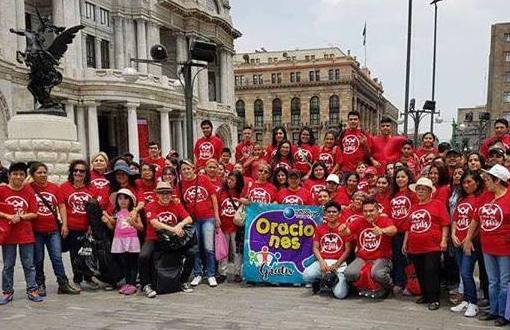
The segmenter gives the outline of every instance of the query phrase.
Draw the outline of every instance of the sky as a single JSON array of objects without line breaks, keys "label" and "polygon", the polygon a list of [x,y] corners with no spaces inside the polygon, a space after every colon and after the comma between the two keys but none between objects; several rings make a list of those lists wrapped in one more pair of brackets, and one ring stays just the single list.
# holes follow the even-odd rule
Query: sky
[{"label": "sky", "polygon": [[[231,13],[235,26],[244,35],[235,42],[236,52],[251,52],[262,47],[268,50],[303,49],[335,46],[345,51],[349,50],[363,65],[364,55],[362,32],[365,21],[367,26],[367,65],[373,76],[383,81],[386,97],[402,111],[404,106],[408,0],[231,0]],[[492,24],[510,21],[510,0],[442,0],[438,5],[436,90],[437,109],[441,110],[442,124],[435,124],[435,131],[441,140],[450,140],[452,123],[458,107],[468,107],[486,104],[488,62],[490,50],[490,33]],[[410,98],[415,98],[417,107],[423,105],[424,101],[431,98],[434,8],[428,0],[413,0],[413,9],[411,76],[410,81]],[[420,123],[420,133],[430,130],[430,120],[428,116]],[[414,129],[411,122],[408,130]]]}]

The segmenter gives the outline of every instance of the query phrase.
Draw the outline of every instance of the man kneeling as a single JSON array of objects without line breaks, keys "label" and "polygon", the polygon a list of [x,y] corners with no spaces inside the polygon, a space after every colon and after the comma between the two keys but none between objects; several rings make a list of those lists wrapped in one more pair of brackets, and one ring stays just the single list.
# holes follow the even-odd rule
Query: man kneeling
[{"label": "man kneeling", "polygon": [[314,287],[314,294],[320,290],[320,283],[319,281],[321,277],[330,274],[337,274],[338,282],[333,288],[333,293],[336,298],[341,299],[345,298],[348,293],[348,287],[344,275],[344,271],[347,265],[345,261],[350,253],[352,248],[348,237],[342,237],[338,231],[340,224],[339,218],[341,207],[339,204],[333,201],[329,201],[324,206],[324,218],[325,222],[316,228],[313,240],[313,253],[318,260],[305,269],[303,275],[303,279],[308,283],[313,283]]},{"label": "man kneeling", "polygon": [[378,298],[384,298],[392,287],[392,280],[390,275],[392,267],[391,258],[391,237],[397,233],[397,229],[394,225],[391,219],[384,215],[380,215],[378,202],[374,199],[370,198],[363,201],[363,217],[348,225],[342,223],[339,228],[340,235],[351,235],[352,239],[357,241],[356,259],[345,269],[345,276],[348,282],[354,282],[358,280],[365,264],[371,262],[371,278],[383,288],[377,292],[371,297]]}]

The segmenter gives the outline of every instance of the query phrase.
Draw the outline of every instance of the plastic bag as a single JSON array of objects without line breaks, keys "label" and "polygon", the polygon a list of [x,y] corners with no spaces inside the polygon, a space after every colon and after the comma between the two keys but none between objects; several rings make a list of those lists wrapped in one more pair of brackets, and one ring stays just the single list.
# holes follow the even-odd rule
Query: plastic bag
[{"label": "plastic bag", "polygon": [[236,210],[234,215],[233,222],[236,226],[240,227],[244,227],[245,219],[246,217],[245,206],[241,204],[237,210]]},{"label": "plastic bag", "polygon": [[215,252],[216,260],[219,261],[226,259],[228,256],[228,244],[222,231],[220,228],[217,228],[215,232]]},{"label": "plastic bag", "polygon": [[415,269],[414,264],[410,264],[405,267],[405,271],[407,279],[406,287],[409,292],[414,295],[417,296],[421,295],[421,289],[416,273]]},{"label": "plastic bag", "polygon": [[362,267],[360,273],[359,279],[355,282],[353,283],[356,288],[373,292],[383,289],[381,288],[383,287],[372,278],[371,273],[372,263],[368,262],[366,262]]}]

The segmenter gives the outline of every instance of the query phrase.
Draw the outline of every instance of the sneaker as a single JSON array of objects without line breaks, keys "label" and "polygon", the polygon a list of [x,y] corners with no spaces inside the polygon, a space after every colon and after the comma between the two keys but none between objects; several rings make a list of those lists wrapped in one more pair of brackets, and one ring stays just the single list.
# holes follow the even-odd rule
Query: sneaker
[{"label": "sneaker", "polygon": [[58,294],[80,294],[80,290],[77,289],[69,284],[70,283],[66,281],[62,283],[61,283],[58,288]]},{"label": "sneaker", "polygon": [[8,293],[3,293],[3,295],[0,299],[0,305],[4,305],[7,304],[13,300],[13,292],[6,292]]},{"label": "sneaker", "polygon": [[494,325],[494,326],[499,327],[505,326],[506,325],[510,323],[510,321],[504,318],[500,317],[499,318],[495,320]]},{"label": "sneaker", "polygon": [[149,284],[148,284],[143,287],[143,291],[146,297],[151,298],[157,297],[155,296],[157,295],[156,291],[153,290]]},{"label": "sneaker", "polygon": [[458,313],[465,311],[470,304],[466,301],[462,301],[461,303],[455,306],[450,308],[450,311]]},{"label": "sneaker", "polygon": [[119,294],[124,294],[126,289],[128,285],[127,284],[123,284],[125,285],[122,285],[118,291]]},{"label": "sneaker", "polygon": [[27,293],[27,298],[32,301],[35,302],[42,302],[44,300],[43,297],[40,296],[37,290],[33,290],[33,291]]},{"label": "sneaker", "polygon": [[494,320],[498,319],[498,316],[494,315],[489,312],[483,312],[485,313],[481,313],[478,318],[481,321],[487,321]]},{"label": "sneaker", "polygon": [[126,285],[126,287],[124,291],[123,292],[124,295],[132,295],[136,293],[137,291],[137,290],[136,286],[132,285]]},{"label": "sneaker", "polygon": [[186,293],[192,293],[193,291],[193,290],[189,284],[187,283],[182,283],[181,286],[181,290]]},{"label": "sneaker", "polygon": [[478,303],[478,306],[480,310],[482,310],[486,311],[490,310],[490,304],[488,300],[489,299],[480,299]]},{"label": "sneaker", "polygon": [[99,285],[95,282],[91,280],[87,281],[85,281],[85,285],[84,288],[91,290],[95,290],[99,289]]},{"label": "sneaker", "polygon": [[43,283],[42,285],[39,285],[37,291],[38,289],[38,292],[41,297],[45,297],[47,294],[46,287]]},{"label": "sneaker", "polygon": [[198,286],[201,283],[202,279],[202,278],[199,274],[198,276],[195,276],[190,283],[191,286],[194,287]]},{"label": "sneaker", "polygon": [[464,314],[465,317],[475,317],[478,313],[478,306],[474,304],[470,303],[469,303]]},{"label": "sneaker", "polygon": [[208,277],[208,283],[210,287],[216,287],[218,284],[215,277],[213,275],[212,277]]}]

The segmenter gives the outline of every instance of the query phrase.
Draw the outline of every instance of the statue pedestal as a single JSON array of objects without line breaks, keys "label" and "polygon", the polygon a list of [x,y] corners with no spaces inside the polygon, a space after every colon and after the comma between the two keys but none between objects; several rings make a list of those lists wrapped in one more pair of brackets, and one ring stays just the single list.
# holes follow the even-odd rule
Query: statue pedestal
[{"label": "statue pedestal", "polygon": [[57,116],[37,113],[33,114],[24,113],[16,115],[8,121],[8,137],[5,143],[6,152],[4,157],[11,162],[17,162],[40,161],[44,163],[48,166],[49,180],[56,183],[60,183],[68,179],[68,169],[70,161],[83,158],[81,145],[77,140],[77,132],[75,124],[66,117]]}]

